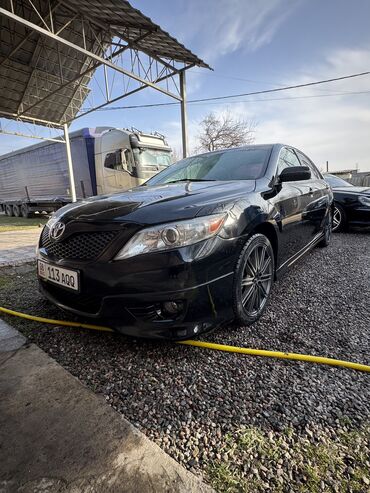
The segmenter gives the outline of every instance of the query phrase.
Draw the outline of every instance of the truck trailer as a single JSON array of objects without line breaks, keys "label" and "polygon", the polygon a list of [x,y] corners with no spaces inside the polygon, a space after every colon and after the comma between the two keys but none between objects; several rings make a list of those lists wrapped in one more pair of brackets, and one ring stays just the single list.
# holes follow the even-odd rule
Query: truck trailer
[{"label": "truck trailer", "polygon": [[[109,127],[99,127],[95,128],[84,128],[70,134],[70,142],[77,200],[96,195],[107,194],[128,189],[141,184],[158,172],[171,164],[171,149],[163,136],[157,133],[147,134],[134,129],[124,129]],[[52,141],[46,141],[0,156],[0,210],[11,216],[31,217],[35,212],[52,212],[71,202],[71,194],[65,143]]]}]

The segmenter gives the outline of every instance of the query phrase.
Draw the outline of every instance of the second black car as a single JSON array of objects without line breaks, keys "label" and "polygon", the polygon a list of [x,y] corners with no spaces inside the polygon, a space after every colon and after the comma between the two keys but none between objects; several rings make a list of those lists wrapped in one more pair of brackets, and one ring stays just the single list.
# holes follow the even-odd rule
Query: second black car
[{"label": "second black car", "polygon": [[144,185],[125,192],[90,199],[64,207],[55,214],[43,230],[39,244],[38,269],[41,290],[49,300],[65,310],[109,324],[123,333],[138,336],[186,339],[235,319],[241,325],[254,323],[266,308],[274,280],[303,255],[316,245],[325,246],[329,244],[332,222],[332,192],[320,173],[306,155],[290,146],[275,144],[249,146],[190,157],[174,164],[151,179]]},{"label": "second black car", "polygon": [[333,231],[337,232],[347,230],[349,226],[362,227],[370,227],[370,187],[354,186],[343,179],[331,174],[325,174],[324,178],[329,183],[332,188],[334,196]]}]

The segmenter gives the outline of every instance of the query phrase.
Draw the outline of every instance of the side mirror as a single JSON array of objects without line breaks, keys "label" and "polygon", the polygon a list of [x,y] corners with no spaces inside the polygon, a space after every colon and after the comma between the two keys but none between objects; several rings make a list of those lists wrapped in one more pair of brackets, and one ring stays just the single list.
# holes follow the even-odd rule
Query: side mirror
[{"label": "side mirror", "polygon": [[294,166],[290,167],[284,168],[279,177],[279,181],[282,183],[283,182],[287,182],[307,180],[311,178],[311,171],[309,167],[307,166]]}]

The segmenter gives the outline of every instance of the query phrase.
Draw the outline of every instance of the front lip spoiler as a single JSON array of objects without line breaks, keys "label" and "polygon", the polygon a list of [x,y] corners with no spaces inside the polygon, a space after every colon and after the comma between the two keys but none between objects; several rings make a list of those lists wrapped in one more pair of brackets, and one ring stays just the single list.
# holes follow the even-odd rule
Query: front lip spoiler
[{"label": "front lip spoiler", "polygon": [[[98,312],[94,313],[88,312],[84,312],[64,304],[52,295],[39,283],[39,287],[43,295],[52,302],[65,311],[73,313],[78,316],[92,318],[96,319],[105,317],[101,313],[104,300],[111,299],[118,299],[129,300],[134,299],[142,302],[151,301],[166,301],[167,298],[181,298],[183,294],[211,284],[234,274],[234,272],[230,272],[206,282],[193,286],[174,291],[153,292],[146,293],[122,294],[103,296]],[[159,323],[168,324],[169,322],[164,321]],[[170,324],[174,324],[172,320]]]},{"label": "front lip spoiler", "polygon": [[[108,296],[103,298],[97,313],[87,313],[63,304],[48,292],[47,288],[40,282],[40,290],[47,299],[64,311],[71,313],[87,321],[95,320],[100,324],[111,327],[116,331],[127,336],[176,341],[189,339],[214,329],[227,322],[232,320],[230,304],[216,311],[210,316],[204,312],[204,302],[210,299],[214,290],[223,289],[225,283],[230,284],[230,277],[233,272],[208,282],[179,291],[155,293],[149,298],[148,293],[137,295],[114,295],[113,298]],[[187,307],[189,300],[197,299],[197,310],[185,308],[184,312],[177,318],[171,319],[147,319],[130,312],[130,303],[146,304],[172,300],[182,300]],[[229,281],[223,281],[226,277]],[[153,300],[154,295],[157,299]],[[221,281],[216,283],[217,279]],[[215,287],[211,287],[214,283]]]}]

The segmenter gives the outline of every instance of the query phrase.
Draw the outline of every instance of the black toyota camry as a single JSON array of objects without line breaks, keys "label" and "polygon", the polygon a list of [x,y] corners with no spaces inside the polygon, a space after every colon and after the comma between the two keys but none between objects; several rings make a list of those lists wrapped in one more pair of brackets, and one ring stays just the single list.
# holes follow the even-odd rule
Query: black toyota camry
[{"label": "black toyota camry", "polygon": [[343,179],[334,175],[329,174],[325,174],[324,178],[329,183],[332,188],[334,196],[333,231],[337,232],[347,230],[349,226],[364,227],[370,227],[370,188],[366,187],[354,186]]},{"label": "black toyota camry", "polygon": [[187,158],[172,165],[141,186],[125,192],[91,198],[62,208],[51,219],[41,234],[38,255],[38,273],[41,290],[49,300],[65,310],[107,324],[126,334],[138,336],[186,339],[235,319],[241,326],[256,322],[266,308],[273,282],[287,268],[316,245],[327,246],[330,240],[332,221],[332,192],[320,173],[307,156],[290,146],[275,144],[249,146],[213,152]]}]

